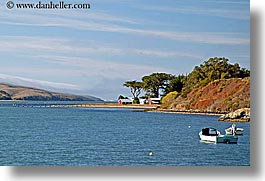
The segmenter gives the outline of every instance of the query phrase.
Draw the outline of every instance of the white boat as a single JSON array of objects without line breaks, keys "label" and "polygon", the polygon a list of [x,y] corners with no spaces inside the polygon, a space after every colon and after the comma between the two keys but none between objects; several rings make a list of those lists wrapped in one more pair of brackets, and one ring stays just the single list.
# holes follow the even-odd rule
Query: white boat
[{"label": "white boat", "polygon": [[[243,135],[243,133],[244,129],[242,128],[237,128],[235,132],[235,135]],[[225,129],[226,135],[233,135],[231,126],[230,128]]]},{"label": "white boat", "polygon": [[225,128],[226,135],[243,135],[243,133],[244,129],[242,128],[237,128],[235,124],[232,124],[232,126],[226,129]]},{"label": "white boat", "polygon": [[221,135],[219,131],[217,129],[213,128],[203,128],[201,132],[200,130],[199,136],[201,140],[202,141],[216,143],[228,143],[226,144],[233,143],[237,143],[238,139],[238,137],[233,135]]}]

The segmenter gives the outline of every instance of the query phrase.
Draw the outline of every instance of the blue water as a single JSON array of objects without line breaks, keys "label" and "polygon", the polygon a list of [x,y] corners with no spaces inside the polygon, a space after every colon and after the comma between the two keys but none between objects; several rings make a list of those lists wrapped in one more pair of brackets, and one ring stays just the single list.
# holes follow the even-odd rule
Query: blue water
[{"label": "blue water", "polygon": [[[44,108],[0,106],[0,165],[14,165],[44,166],[48,165],[75,166],[139,166],[143,165],[148,166],[192,166],[199,165],[246,166],[250,165],[250,123],[237,123],[237,127],[244,128],[244,135],[239,137],[238,144],[213,144],[200,142],[198,134],[203,127],[213,127],[218,128],[224,135],[224,129],[230,126],[232,123],[220,122],[217,121],[218,116],[187,115],[175,114],[156,113],[134,112],[130,109],[77,108]],[[155,156],[149,156],[150,151],[154,152]]]}]

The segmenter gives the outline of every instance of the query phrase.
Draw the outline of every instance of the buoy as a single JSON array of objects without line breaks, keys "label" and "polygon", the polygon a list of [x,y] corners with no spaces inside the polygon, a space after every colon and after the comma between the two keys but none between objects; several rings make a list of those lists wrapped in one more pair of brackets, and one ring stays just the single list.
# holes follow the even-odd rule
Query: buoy
[{"label": "buoy", "polygon": [[154,156],[154,152],[150,151],[152,152],[149,152],[149,156]]},{"label": "buoy", "polygon": [[188,127],[189,128],[191,128],[190,124]]}]

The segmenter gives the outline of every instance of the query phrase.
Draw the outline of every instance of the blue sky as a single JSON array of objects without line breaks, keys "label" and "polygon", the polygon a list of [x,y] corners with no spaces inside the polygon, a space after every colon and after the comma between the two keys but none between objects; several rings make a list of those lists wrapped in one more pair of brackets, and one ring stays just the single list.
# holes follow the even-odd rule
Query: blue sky
[{"label": "blue sky", "polygon": [[[86,10],[75,9],[67,10],[40,10],[18,9],[7,9],[4,2],[0,1],[0,82],[36,87],[56,91],[96,96],[106,100],[114,100],[121,94],[130,96],[130,91],[122,86],[124,81],[133,80],[140,80],[142,76],[157,72],[164,72],[174,74],[185,74],[191,72],[195,65],[199,65],[210,57],[220,56],[229,58],[231,63],[237,62],[243,67],[250,69],[250,23],[249,0],[157,0],[153,1],[141,0],[65,0],[65,2],[90,3],[92,9]],[[26,2],[38,3],[39,0],[13,0],[17,3]]]}]

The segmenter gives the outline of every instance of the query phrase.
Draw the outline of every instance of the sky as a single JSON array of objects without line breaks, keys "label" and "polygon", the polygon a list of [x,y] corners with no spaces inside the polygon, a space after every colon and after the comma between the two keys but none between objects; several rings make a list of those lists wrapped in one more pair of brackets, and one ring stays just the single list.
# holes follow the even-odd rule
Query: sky
[{"label": "sky", "polygon": [[[47,90],[83,95],[91,95],[106,100],[116,100],[119,95],[131,96],[129,89],[123,86],[124,81],[141,80],[142,76],[148,75],[154,72],[163,72],[176,75],[189,73],[193,70],[194,66],[199,65],[211,57],[227,57],[231,63],[239,63],[241,67],[250,69],[250,7],[249,0],[156,0],[152,1],[144,0],[65,0],[64,3],[90,3],[90,9],[70,9],[66,10],[36,9],[6,9],[6,1],[0,0],[0,82],[46,89]],[[40,0],[14,0],[15,3],[38,3]],[[52,0],[55,4],[60,1]],[[45,3],[50,1],[40,1]]]}]

